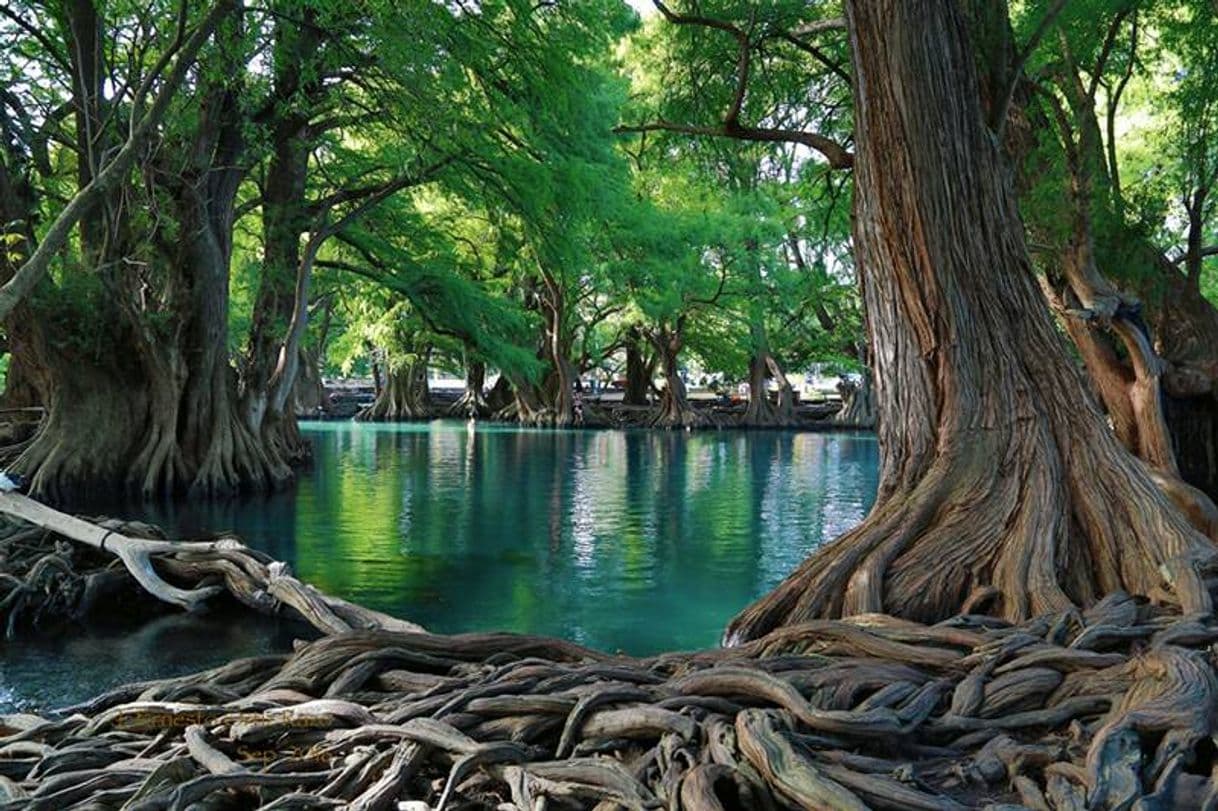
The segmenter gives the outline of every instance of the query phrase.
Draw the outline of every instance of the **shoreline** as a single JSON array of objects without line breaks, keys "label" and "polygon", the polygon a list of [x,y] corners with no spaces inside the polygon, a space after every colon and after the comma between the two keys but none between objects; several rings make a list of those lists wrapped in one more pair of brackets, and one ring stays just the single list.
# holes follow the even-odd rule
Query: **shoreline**
[{"label": "shoreline", "polygon": [[[1082,612],[1073,609],[1015,624],[984,616],[957,616],[931,626],[880,615],[802,623],[734,648],[668,653],[642,658],[605,654],[558,639],[503,633],[440,635],[419,631],[330,627],[292,652],[235,660],[197,674],[118,687],[54,717],[18,713],[0,717],[0,808],[64,808],[87,799],[102,807],[179,808],[205,799],[268,808],[392,807],[396,801],[414,802],[410,808],[534,808],[543,796],[555,807],[646,809],[661,806],[701,810],[786,804],[805,807],[965,809],[1020,804],[1031,808],[1124,807],[1140,796],[1169,807],[1198,807],[1218,794],[1209,763],[1191,763],[1192,746],[1218,728],[1218,671],[1207,646],[1218,639],[1212,617],[1183,617],[1176,608],[1117,592]],[[159,566],[191,556],[186,545],[157,557]],[[94,574],[114,569],[92,549]],[[1152,753],[1132,759],[1120,754],[1132,746]]]}]

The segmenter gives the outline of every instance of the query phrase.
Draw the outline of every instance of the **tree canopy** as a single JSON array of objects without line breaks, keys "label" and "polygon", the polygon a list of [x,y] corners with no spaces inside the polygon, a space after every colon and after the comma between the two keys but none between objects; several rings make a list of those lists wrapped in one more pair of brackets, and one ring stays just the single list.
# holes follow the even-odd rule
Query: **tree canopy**
[{"label": "tree canopy", "polygon": [[[19,2],[0,7],[6,91],[0,99],[4,260],[1,301],[9,361],[8,403],[46,407],[48,417],[38,435],[7,453],[50,496],[103,478],[145,493],[276,487],[306,452],[294,427],[298,383],[356,371],[367,374],[376,358],[421,356],[439,368],[491,370],[506,382],[483,412],[540,424],[572,422],[572,382],[594,372],[607,379],[631,372],[636,402],[653,388],[658,426],[699,425],[681,390],[693,370],[728,383],[750,382],[746,424],[789,425],[788,377],[810,367],[866,373],[871,359],[851,231],[857,118],[847,23],[837,3],[660,2],[644,17],[618,1],[346,4],[304,0],[217,4]],[[1027,232],[1048,298],[1131,447],[1140,441],[1115,393],[1134,372],[1122,337],[1070,321],[1099,289],[1063,272],[1073,234],[1085,223],[1098,272],[1125,293],[1106,308],[1135,308],[1154,331],[1175,418],[1218,435],[1204,400],[1218,375],[1214,310],[1216,117],[1214,8],[1207,1],[1027,3],[973,25],[981,94],[1016,175]],[[83,435],[110,435],[106,464],[85,460]],[[1202,463],[1184,455],[1179,464],[1190,479],[1213,490]],[[84,405],[121,380],[102,410]]]}]

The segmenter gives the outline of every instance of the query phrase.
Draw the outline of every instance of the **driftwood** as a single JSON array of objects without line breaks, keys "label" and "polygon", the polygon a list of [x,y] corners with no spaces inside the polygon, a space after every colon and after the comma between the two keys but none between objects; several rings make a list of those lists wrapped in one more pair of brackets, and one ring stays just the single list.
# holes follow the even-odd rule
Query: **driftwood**
[{"label": "driftwood", "polygon": [[[166,603],[194,611],[224,591],[244,605],[262,613],[295,615],[323,633],[376,628],[403,631],[422,631],[420,626],[326,595],[292,576],[287,566],[249,548],[233,537],[191,543],[146,536],[158,534],[154,527],[110,521],[91,522],[60,512],[16,492],[0,492],[0,512],[23,523],[10,527],[0,543],[0,621],[6,622],[11,637],[24,608],[35,614],[57,599],[82,603],[85,610],[94,602],[92,592],[108,588],[107,582],[122,578],[121,574],[107,569],[78,575],[72,563],[72,551],[62,543],[64,539],[120,560],[127,573],[149,594]],[[64,604],[62,614],[75,614],[81,606]],[[19,549],[24,546],[28,560],[21,566]],[[47,576],[57,574],[61,582],[50,586]],[[59,544],[48,543],[48,533],[61,540]],[[168,577],[191,586],[184,588],[168,581]],[[73,590],[79,594],[73,599],[64,596]]]}]

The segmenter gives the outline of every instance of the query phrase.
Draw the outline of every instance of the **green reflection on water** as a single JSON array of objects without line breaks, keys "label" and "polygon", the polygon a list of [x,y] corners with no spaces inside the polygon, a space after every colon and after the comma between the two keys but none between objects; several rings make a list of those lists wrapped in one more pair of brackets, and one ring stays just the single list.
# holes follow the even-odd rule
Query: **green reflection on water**
[{"label": "green reflection on water", "polygon": [[877,447],[871,435],[794,432],[680,432],[543,431],[486,425],[471,433],[462,422],[424,424],[308,423],[303,430],[314,446],[314,462],[294,491],[259,500],[154,511],[149,517],[188,532],[231,529],[278,558],[290,561],[301,578],[327,591],[418,622],[439,632],[498,629],[563,636],[595,647],[638,654],[715,644],[725,622],[745,604],[779,582],[812,548],[859,522],[873,499],[877,476]]},{"label": "green reflection on water", "polygon": [[[751,600],[773,586],[813,548],[859,521],[872,501],[877,479],[877,448],[872,436],[783,432],[668,433],[593,431],[554,432],[487,426],[470,435],[463,423],[436,422],[429,425],[306,424],[304,431],[314,445],[314,462],[294,490],[267,498],[165,507],[97,505],[90,511],[154,521],[180,537],[231,530],[278,559],[290,562],[301,577],[329,592],[413,620],[440,632],[498,629],[563,636],[598,648],[642,654],[715,645],[725,621]],[[0,646],[0,709],[62,706],[127,681],[166,677],[269,650],[285,650],[299,629],[243,615],[241,619],[172,615],[140,629],[70,629],[59,637],[34,637]]]}]

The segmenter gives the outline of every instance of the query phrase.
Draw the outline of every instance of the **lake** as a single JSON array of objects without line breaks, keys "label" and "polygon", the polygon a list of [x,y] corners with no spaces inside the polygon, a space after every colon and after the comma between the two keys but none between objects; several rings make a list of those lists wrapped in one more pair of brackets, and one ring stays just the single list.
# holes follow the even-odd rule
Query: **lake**
[{"label": "lake", "polygon": [[[111,508],[109,512],[152,521],[186,538],[226,530],[291,565],[299,577],[323,590],[443,632],[501,629],[563,637],[595,648],[639,654],[716,645],[725,623],[746,604],[778,583],[809,551],[859,522],[874,498],[878,475],[877,444],[872,434],[777,431],[671,432],[587,430],[549,431],[484,424],[472,433],[463,422],[439,421],[423,424],[304,423],[302,429],[314,448],[314,459],[293,490],[265,498],[208,503]],[[178,616],[135,632],[95,628],[66,639],[8,642],[0,652],[0,705],[51,706],[79,700],[124,681],[186,672],[236,656],[287,648],[296,629],[289,623]]]}]

